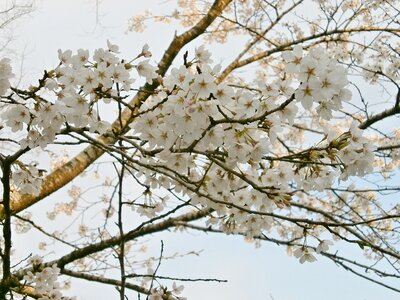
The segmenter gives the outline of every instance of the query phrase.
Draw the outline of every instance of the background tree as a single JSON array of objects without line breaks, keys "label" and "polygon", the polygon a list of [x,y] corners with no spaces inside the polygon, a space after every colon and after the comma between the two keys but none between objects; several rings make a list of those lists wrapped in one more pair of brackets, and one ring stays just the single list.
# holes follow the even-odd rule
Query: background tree
[{"label": "background tree", "polygon": [[[60,64],[46,72],[35,86],[20,88],[9,86],[11,71],[7,60],[1,61],[2,122],[3,244],[1,253],[3,276],[1,285],[3,298],[16,294],[55,299],[62,297],[56,279],[61,274],[117,286],[121,300],[129,289],[149,295],[149,299],[161,299],[163,294],[178,298],[180,289],[177,285],[164,287],[157,270],[165,256],[161,245],[157,259],[138,254],[146,237],[172,228],[243,235],[257,243],[264,240],[284,245],[302,262],[315,261],[317,252],[358,275],[397,291],[397,287],[387,285],[384,278],[398,278],[398,203],[387,198],[387,194],[399,191],[394,171],[399,165],[399,129],[393,125],[400,110],[400,97],[398,91],[399,39],[397,1],[217,1],[213,2],[179,1],[178,9],[169,16],[139,16],[131,19],[131,28],[140,31],[147,18],[168,22],[178,19],[188,30],[176,35],[156,67],[150,64],[151,53],[146,45],[134,58],[122,59],[118,57],[118,47],[110,43],[92,56],[85,50],[59,52]],[[51,195],[89,168],[101,177],[102,198],[85,198],[86,190],[76,185],[67,186],[71,201],[58,204],[48,217],[54,218],[61,213],[80,217],[69,229],[68,237],[52,232],[24,210]],[[54,245],[59,254],[53,260],[31,257],[28,263],[12,257],[12,219],[20,232],[33,227],[64,246]],[[227,43],[233,34],[247,39],[234,60],[219,67],[213,64],[210,51],[199,46],[194,53],[186,51],[187,44],[202,36],[210,43]],[[89,145],[73,158],[58,157],[51,168],[32,160],[39,148],[52,157],[64,145],[81,149],[84,144]],[[345,241],[364,252],[372,260],[369,264],[329,251],[329,246],[336,240]],[[367,82],[386,92],[377,107],[363,92]],[[147,82],[140,87],[131,80],[137,74]],[[114,120],[109,119],[112,109],[117,112]],[[358,177],[367,175],[368,186]],[[81,186],[88,186],[84,178]],[[130,188],[135,183],[135,194]]]},{"label": "background tree", "polygon": [[16,21],[21,19],[24,16],[32,12],[33,8],[33,3],[29,1],[18,1],[12,0],[14,1],[4,0],[0,5],[0,28],[1,32],[0,36],[1,42],[1,46],[0,51],[4,53],[12,40],[13,40],[13,26]]}]

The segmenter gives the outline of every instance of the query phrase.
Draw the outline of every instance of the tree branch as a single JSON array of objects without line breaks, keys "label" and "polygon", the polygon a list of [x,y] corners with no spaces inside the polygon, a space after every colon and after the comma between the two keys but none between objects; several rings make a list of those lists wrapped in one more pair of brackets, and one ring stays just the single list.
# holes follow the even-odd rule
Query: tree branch
[{"label": "tree branch", "polygon": [[[67,184],[81,173],[97,159],[104,154],[104,150],[92,145],[89,146],[63,166],[57,169],[45,178],[39,195],[37,196],[16,194],[13,198],[11,204],[11,209],[14,213],[19,212],[32,205],[56,191]],[[207,13],[196,25],[182,34],[175,37],[164,54],[158,66],[158,75],[164,76],[168,69],[179,52],[184,46],[203,33],[208,27],[222,12],[230,3],[233,0],[216,0]],[[110,131],[97,139],[104,144],[114,144],[117,140],[119,135],[126,133],[129,129],[128,125],[132,122],[132,118],[143,103],[160,84],[155,80],[152,84],[145,84],[134,97],[130,102],[129,106],[137,108],[135,112],[128,108],[125,108],[120,116],[114,122]],[[4,208],[0,205],[0,218],[4,218]]]}]

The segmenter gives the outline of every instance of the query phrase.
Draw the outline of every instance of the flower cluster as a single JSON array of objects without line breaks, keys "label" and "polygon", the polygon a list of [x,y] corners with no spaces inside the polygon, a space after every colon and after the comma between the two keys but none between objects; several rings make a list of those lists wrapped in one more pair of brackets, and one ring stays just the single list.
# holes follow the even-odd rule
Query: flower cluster
[{"label": "flower cluster", "polygon": [[[71,298],[63,297],[60,291],[60,285],[57,281],[58,275],[59,277],[60,270],[55,264],[51,267],[46,267],[37,272],[28,271],[24,278],[25,284],[31,286],[35,289],[35,293],[41,295],[37,300],[72,300],[76,299],[75,297]],[[42,259],[38,256],[33,256],[28,261],[32,266],[34,270],[38,268],[42,263]]]},{"label": "flower cluster", "polygon": [[[312,49],[306,56],[300,47],[295,47],[293,51],[284,52],[283,57],[287,62],[286,71],[293,78],[300,82],[297,90],[292,79],[285,80],[277,79],[270,83],[258,81],[259,90],[254,92],[216,83],[220,66],[210,67],[206,62],[211,59],[205,49],[198,49],[194,61],[199,60],[199,65],[186,65],[173,69],[163,80],[163,90],[142,105],[140,115],[131,125],[134,134],[144,142],[140,162],[142,166],[151,166],[151,170],[141,169],[140,173],[146,178],[146,184],[154,188],[161,187],[168,188],[173,185],[191,198],[192,203],[212,207],[220,217],[222,229],[228,232],[245,232],[251,238],[272,227],[273,217],[243,213],[244,209],[270,214],[276,207],[283,208],[291,202],[293,185],[300,189],[321,191],[332,186],[341,171],[343,180],[350,175],[364,175],[372,170],[371,149],[361,131],[354,124],[349,133],[343,135],[339,146],[334,143],[292,155],[282,160],[278,158],[271,163],[271,151],[278,142],[277,135],[285,126],[286,122],[291,126],[299,110],[296,103],[301,103],[304,109],[312,110],[314,103],[318,103],[317,111],[322,119],[330,119],[333,111],[341,109],[341,102],[348,99],[350,93],[346,88],[346,70],[331,59],[320,49]],[[335,139],[329,136],[328,143]],[[161,168],[155,173],[154,168]]]},{"label": "flower cluster", "polygon": [[[55,69],[46,73],[38,85],[10,104],[2,114],[6,124],[12,132],[28,132],[20,141],[21,148],[47,147],[62,130],[73,128],[101,134],[109,130],[110,124],[102,120],[99,110],[112,101],[121,103],[133,84],[131,73],[134,68],[150,85],[156,77],[161,85],[141,106],[130,125],[132,133],[123,142],[132,145],[136,152],[130,156],[130,150],[126,151],[127,158],[138,178],[144,177],[145,194],[143,204],[131,207],[140,215],[152,218],[168,207],[166,198],[155,196],[152,191],[158,188],[171,189],[190,200],[191,204],[212,208],[215,223],[227,233],[243,233],[250,239],[274,228],[276,210],[291,206],[295,189],[320,192],[332,186],[339,173],[344,180],[353,175],[364,175],[372,171],[373,148],[354,122],[350,130],[338,137],[327,129],[326,137],[315,147],[285,151],[279,150],[281,132],[290,130],[298,113],[317,114],[320,121],[327,123],[351,95],[347,88],[346,70],[319,48],[313,49],[306,53],[299,45],[281,55],[286,63],[284,79],[275,78],[271,81],[254,81],[258,88],[247,89],[219,82],[220,65],[211,66],[211,54],[202,47],[197,48],[192,61],[174,69],[163,78],[157,78],[156,68],[150,64],[148,59],[127,62],[117,57],[118,47],[108,43],[108,49],[97,49],[90,62],[88,50],[79,49],[75,55],[69,50],[59,52],[60,65]],[[20,164],[11,175],[18,192],[38,195],[42,182],[39,170],[33,165],[27,166]],[[175,296],[180,289],[168,291],[164,286],[152,290],[151,299],[184,299]],[[312,248],[302,246],[293,253],[303,262],[315,260]],[[76,209],[78,194],[74,201],[56,209],[70,214]],[[147,44],[137,58],[151,57]],[[316,252],[325,251],[330,242],[321,242]],[[45,93],[52,94],[57,99],[52,102],[41,96]],[[107,213],[108,218],[111,214],[111,208]]]},{"label": "flower cluster", "polygon": [[[138,64],[128,63],[117,57],[118,47],[108,42],[108,49],[98,49],[94,51],[93,60],[89,61],[89,50],[79,49],[75,55],[71,50],[59,51],[60,64],[54,70],[46,72],[38,87],[31,87],[30,91],[25,93],[26,99],[18,94],[12,94],[16,99],[2,112],[2,116],[7,126],[14,132],[26,130],[28,135],[20,141],[21,148],[34,148],[38,146],[43,148],[54,140],[56,135],[60,132],[63,124],[80,128],[88,128],[90,132],[103,133],[109,128],[110,124],[102,120],[99,113],[95,107],[96,103],[101,100],[108,104],[111,100],[122,100],[121,92],[130,90],[134,80],[131,74],[132,69],[136,69],[138,74],[150,82],[157,77],[156,68],[150,64],[148,60],[142,60]],[[11,74],[8,65],[2,60],[1,66],[2,74],[0,79]],[[57,98],[54,102],[44,99],[39,94],[51,93]],[[138,57],[148,57],[151,55],[146,45]]]},{"label": "flower cluster", "polygon": [[338,158],[345,166],[340,178],[346,180],[350,176],[363,176],[373,171],[374,151],[376,148],[367,138],[363,136],[363,131],[358,128],[356,122],[353,122],[351,126],[348,134],[349,136],[347,140],[348,145],[338,152]]},{"label": "flower cluster", "polygon": [[285,69],[287,73],[292,74],[300,83],[295,93],[296,100],[301,102],[304,109],[309,110],[312,108],[314,103],[318,103],[317,111],[320,117],[327,120],[332,119],[332,111],[336,111],[343,107],[340,102],[350,100],[351,94],[349,90],[345,88],[348,83],[346,69],[338,64],[335,60],[332,60],[322,48],[313,48],[307,55],[303,56],[303,51],[300,45],[296,45],[292,51],[285,51],[282,55],[287,64]]},{"label": "flower cluster", "polygon": [[[15,231],[18,233],[25,233],[29,231],[32,227],[32,225],[28,222],[26,222],[18,218],[15,218],[14,221]],[[30,220],[32,216],[32,213],[30,212],[26,212],[22,214],[22,218]]]},{"label": "flower cluster", "polygon": [[329,250],[329,246],[333,245],[333,242],[329,240],[320,240],[319,244],[318,245],[315,249],[307,246],[308,245],[304,245],[300,247],[296,247],[293,253],[294,256],[300,260],[298,261],[302,264],[305,262],[313,262],[317,260],[315,256],[316,253],[319,254],[322,252],[326,252]]},{"label": "flower cluster", "polygon": [[314,255],[315,251],[313,249],[306,247],[300,247],[296,249],[293,254],[295,257],[299,259],[300,263],[308,262],[312,262],[316,261],[316,259]]},{"label": "flower cluster", "polygon": [[39,195],[41,186],[43,180],[39,171],[35,165],[35,162],[28,165],[24,165],[20,164],[16,170],[12,172],[12,176],[11,176],[13,184],[13,189],[21,193],[26,194]]},{"label": "flower cluster", "polygon": [[[64,129],[74,127],[103,135],[110,127],[110,124],[101,118],[97,105],[100,100],[106,103],[124,100],[123,92],[129,92],[134,81],[131,71],[136,69],[139,76],[144,77],[149,84],[157,77],[156,67],[152,66],[148,59],[141,60],[135,65],[133,61],[127,62],[117,56],[119,47],[108,42],[108,49],[98,49],[94,51],[92,62],[89,58],[89,50],[79,49],[75,55],[71,50],[63,51],[59,50],[58,56],[61,63],[53,70],[46,71],[44,76],[39,82],[39,86],[31,86],[28,91],[21,91],[17,90],[8,97],[9,102],[0,109],[2,123],[13,132],[26,133],[19,142],[21,149],[32,149],[36,147],[44,148],[55,140],[57,135]],[[21,193],[38,195],[40,189],[41,179],[36,168],[29,166],[21,167],[13,173],[14,184]],[[1,59],[0,64],[0,95],[4,94],[10,86],[9,79],[12,75],[11,68],[7,59]],[[146,44],[136,59],[150,57],[151,53]]]},{"label": "flower cluster", "polygon": [[185,288],[182,286],[177,286],[174,282],[172,290],[169,290],[165,287],[161,286],[152,289],[149,298],[149,300],[185,300],[188,298],[178,296],[182,291]]}]

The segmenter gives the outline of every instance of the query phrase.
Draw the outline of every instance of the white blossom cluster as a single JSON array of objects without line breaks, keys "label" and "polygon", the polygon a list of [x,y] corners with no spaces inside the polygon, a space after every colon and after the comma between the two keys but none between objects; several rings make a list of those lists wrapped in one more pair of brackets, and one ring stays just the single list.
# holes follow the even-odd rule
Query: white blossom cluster
[{"label": "white blossom cluster", "polygon": [[329,250],[329,246],[333,245],[333,242],[328,240],[321,240],[315,250],[312,248],[304,246],[300,247],[297,248],[293,253],[294,256],[299,259],[299,262],[303,264],[305,262],[312,262],[316,261],[315,253],[327,252]]},{"label": "white blossom cluster", "polygon": [[363,136],[363,131],[357,127],[357,123],[353,122],[351,125],[349,132],[350,138],[349,136],[348,143],[349,143],[346,147],[339,151],[338,156],[341,162],[343,162],[345,166],[340,178],[346,180],[350,176],[363,176],[373,171],[374,151],[376,148],[368,139]]},{"label": "white blossom cluster", "polygon": [[[118,47],[108,42],[108,49],[98,49],[94,51],[93,61],[89,61],[89,50],[79,49],[75,55],[71,50],[59,51],[60,64],[55,70],[47,72],[40,88],[56,96],[54,103],[35,96],[34,103],[30,100],[24,102],[20,100],[7,106],[6,110],[2,113],[2,117],[8,127],[14,132],[26,130],[28,135],[20,141],[21,149],[26,147],[33,148],[39,146],[43,148],[54,140],[56,135],[65,123],[80,128],[88,127],[90,132],[103,133],[109,128],[110,124],[102,120],[95,106],[98,100],[108,103],[113,99],[122,99],[119,91],[129,91],[134,80],[130,72],[136,68],[139,75],[145,77],[148,82],[157,77],[156,68],[150,65],[148,60],[142,60],[136,65],[128,63],[117,57]],[[148,47],[144,47],[140,56],[149,56]]]},{"label": "white blossom cluster", "polygon": [[[173,69],[163,80],[164,90],[142,106],[140,115],[131,126],[135,135],[147,143],[142,149],[143,156],[138,163],[149,168],[140,171],[151,188],[175,186],[176,190],[188,195],[193,203],[213,208],[223,221],[223,229],[228,232],[245,232],[250,238],[272,228],[273,217],[245,213],[243,209],[271,214],[276,207],[284,207],[290,202],[293,185],[300,189],[321,191],[332,186],[341,171],[343,180],[352,175],[364,175],[372,170],[372,148],[354,122],[351,131],[339,137],[330,137],[326,146],[286,160],[272,162],[265,158],[273,156],[271,150],[277,142],[277,133],[283,130],[286,121],[290,126],[299,112],[298,103],[306,110],[312,110],[317,103],[316,111],[322,119],[331,120],[332,112],[340,109],[343,101],[349,99],[350,95],[347,85],[346,70],[317,47],[305,54],[298,45],[292,51],[283,52],[283,57],[287,64],[285,69],[291,78],[285,80],[277,79],[270,83],[258,82],[260,92],[236,89],[223,83],[216,83],[220,67],[209,67],[210,56],[207,50],[197,49],[196,58],[200,63],[196,66],[183,66]],[[295,162],[307,161],[304,165]]]},{"label": "white blossom cluster", "polygon": [[374,40],[373,45],[372,44],[374,51],[362,51],[365,49],[360,47],[354,55],[358,63],[362,65],[362,74],[365,80],[372,84],[377,84],[379,77],[383,74],[393,82],[399,83],[400,79],[400,58],[398,54],[398,50],[400,46],[400,42],[394,43],[393,48],[386,45],[390,42],[390,35],[382,34]]},{"label": "white blossom cluster", "polygon": [[169,290],[165,287],[161,286],[152,289],[150,295],[148,299],[151,300],[185,300],[188,298],[178,296],[182,291],[184,288],[181,284],[181,286],[176,285],[176,283],[173,283],[173,286],[172,290]]},{"label": "white blossom cluster", "polygon": [[[138,173],[146,178],[145,183],[149,188],[144,205],[139,205],[138,212],[142,215],[153,217],[164,209],[167,201],[163,197],[155,198],[150,191],[161,187],[168,189],[173,187],[174,191],[190,198],[193,204],[213,208],[218,218],[209,220],[218,223],[225,232],[241,232],[251,238],[273,228],[273,214],[276,208],[284,208],[290,204],[293,188],[321,191],[332,186],[339,173],[344,180],[353,175],[361,176],[372,171],[373,148],[354,122],[349,131],[338,136],[327,130],[326,139],[317,147],[283,158],[275,152],[279,133],[285,130],[285,126],[292,126],[298,113],[309,112],[328,122],[350,96],[347,86],[346,70],[320,48],[312,49],[306,53],[300,46],[295,46],[293,50],[284,52],[282,56],[285,63],[285,78],[276,77],[272,82],[256,81],[257,89],[245,89],[217,82],[221,66],[210,67],[212,62],[210,53],[202,47],[196,49],[195,56],[191,62],[175,68],[163,78],[158,78],[161,86],[141,107],[131,126],[134,137],[130,142],[139,150],[131,159]],[[102,134],[111,126],[100,118],[98,102],[124,101],[124,94],[130,90],[134,80],[130,74],[134,68],[150,85],[157,77],[156,68],[145,59],[137,63],[127,62],[117,57],[118,47],[108,42],[108,49],[97,49],[90,62],[89,51],[80,49],[74,55],[71,50],[59,51],[60,65],[54,70],[46,72],[38,87],[34,87],[8,105],[1,115],[5,124],[14,132],[27,132],[26,136],[20,141],[21,148],[45,147],[55,139],[57,134],[69,126]],[[40,171],[33,165],[26,166],[18,165],[11,178],[20,193],[38,194],[41,186]],[[137,58],[147,58],[151,55],[146,45]],[[52,102],[41,97],[43,91],[54,95],[56,100]],[[299,252],[298,257],[304,261],[311,261],[309,257]]]},{"label": "white blossom cluster", "polygon": [[34,163],[28,165],[18,166],[18,169],[12,172],[12,176],[11,177],[13,185],[13,189],[21,193],[26,194],[38,195],[40,192],[40,190],[43,180],[40,175],[38,170]]},{"label": "white blossom cluster", "polygon": [[[54,70],[46,72],[38,87],[32,87],[27,91],[14,93],[7,99],[12,100],[0,108],[1,122],[13,132],[24,133],[24,137],[19,142],[21,149],[40,147],[44,148],[55,140],[56,136],[66,125],[78,128],[85,128],[91,132],[102,134],[111,127],[107,121],[101,119],[100,115],[96,108],[99,100],[108,103],[113,100],[119,101],[123,99],[121,92],[129,92],[134,81],[131,71],[136,69],[139,76],[144,77],[149,84],[157,77],[156,68],[150,64],[148,59],[141,60],[136,64],[125,61],[117,57],[118,47],[108,42],[108,49],[98,49],[94,51],[93,60],[89,61],[89,50],[79,49],[75,55],[71,50],[63,51],[59,50],[58,56],[61,62]],[[25,166],[17,169],[12,176],[15,185],[21,193],[37,195],[40,191],[41,179],[36,168],[32,166]],[[5,94],[10,86],[9,80],[12,76],[11,67],[8,59],[1,59],[0,64],[0,96]],[[152,56],[146,44],[137,58],[146,58]],[[55,101],[48,100],[48,95],[54,95]]]},{"label": "white blossom cluster", "polygon": [[[36,272],[28,271],[24,277],[25,285],[32,286],[35,290],[35,294],[42,295],[37,300],[75,300],[76,298],[63,297],[61,293],[61,287],[57,280],[60,270],[55,264],[51,267],[46,267],[41,270]],[[33,269],[38,268],[42,263],[42,259],[38,256],[32,256],[28,262],[32,265]]]},{"label": "white blossom cluster", "polygon": [[[16,218],[14,220],[15,231],[20,234],[25,233],[27,233],[32,227],[32,225],[28,222],[26,222],[20,219]],[[32,217],[32,213],[30,212],[24,212],[22,215],[23,218],[26,219],[30,220]]]},{"label": "white blossom cluster", "polygon": [[285,68],[286,72],[295,74],[295,78],[301,83],[295,92],[296,100],[301,102],[302,106],[307,110],[311,109],[314,103],[318,103],[317,110],[319,117],[329,121],[332,117],[332,111],[336,111],[342,108],[342,101],[350,100],[351,94],[349,90],[345,88],[348,83],[346,69],[328,56],[328,54],[321,48],[317,48],[311,49],[308,55],[304,56],[301,45],[295,45],[293,51],[285,51],[282,56],[287,63]]}]

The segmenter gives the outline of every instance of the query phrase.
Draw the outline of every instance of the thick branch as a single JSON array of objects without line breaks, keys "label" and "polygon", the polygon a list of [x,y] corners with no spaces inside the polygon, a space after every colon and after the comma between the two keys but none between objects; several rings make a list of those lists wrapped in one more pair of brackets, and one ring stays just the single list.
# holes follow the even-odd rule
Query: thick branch
[{"label": "thick branch", "polygon": [[8,159],[2,159],[1,163],[2,175],[1,181],[3,186],[3,197],[2,201],[4,208],[4,213],[5,217],[3,223],[3,229],[4,249],[1,254],[2,266],[2,278],[0,284],[0,299],[5,299],[6,294],[8,293],[9,283],[9,278],[11,274],[11,249],[12,245],[11,234],[11,221],[10,198],[10,186],[11,164]]},{"label": "thick branch", "polygon": [[[15,195],[12,200],[11,207],[13,213],[21,211],[51,194],[64,186],[80,174],[106,151],[92,145],[85,149],[67,163],[53,172],[45,178],[39,196],[25,195]],[[222,12],[229,4],[233,0],[216,0],[207,13],[195,26],[182,34],[174,37],[172,42],[164,54],[158,66],[158,73],[163,77],[179,52],[185,45],[205,32],[208,27]],[[118,136],[127,132],[129,129],[128,125],[132,122],[134,116],[140,106],[152,93],[160,84],[155,80],[151,85],[147,84],[138,92],[130,102],[128,108],[125,108],[122,113],[112,125],[112,129],[107,133],[98,138],[99,142],[106,144],[114,144],[117,140]],[[3,207],[0,207],[0,218],[4,218],[4,212]],[[135,107],[136,111],[132,111],[129,107]]]},{"label": "thick branch", "polygon": [[120,240],[129,241],[142,236],[162,231],[175,226],[183,222],[187,222],[197,220],[206,216],[211,212],[211,209],[206,209],[187,213],[178,217],[174,218],[170,218],[162,222],[155,224],[151,224],[128,232],[123,236],[116,236],[98,243],[90,245],[80,249],[75,250],[59,259],[52,262],[47,263],[46,265],[50,266],[55,263],[62,269],[66,265],[78,259],[86,257],[91,254],[119,245],[122,241]]},{"label": "thick branch", "polygon": [[60,273],[68,276],[77,278],[82,279],[93,282],[98,282],[103,284],[112,285],[118,287],[124,286],[125,288],[136,291],[143,294],[148,294],[148,290],[138,285],[133,284],[125,282],[122,285],[121,281],[109,278],[106,278],[102,276],[98,276],[81,272],[71,271],[73,270],[61,269]]},{"label": "thick branch", "polygon": [[252,63],[263,59],[275,53],[283,52],[283,51],[291,49],[295,45],[314,40],[316,40],[330,36],[335,35],[346,33],[367,32],[375,31],[394,32],[399,32],[400,30],[396,28],[365,27],[358,27],[360,28],[342,29],[336,29],[328,31],[321,32],[282,44],[274,48],[260,52],[242,60],[240,55],[229,65],[223,70],[218,79],[219,82],[223,81],[233,70],[246,66]]},{"label": "thick branch", "polygon": [[397,94],[396,99],[395,105],[391,108],[383,111],[370,117],[362,123],[359,126],[360,129],[366,129],[373,124],[386,118],[400,113],[400,89]]}]

